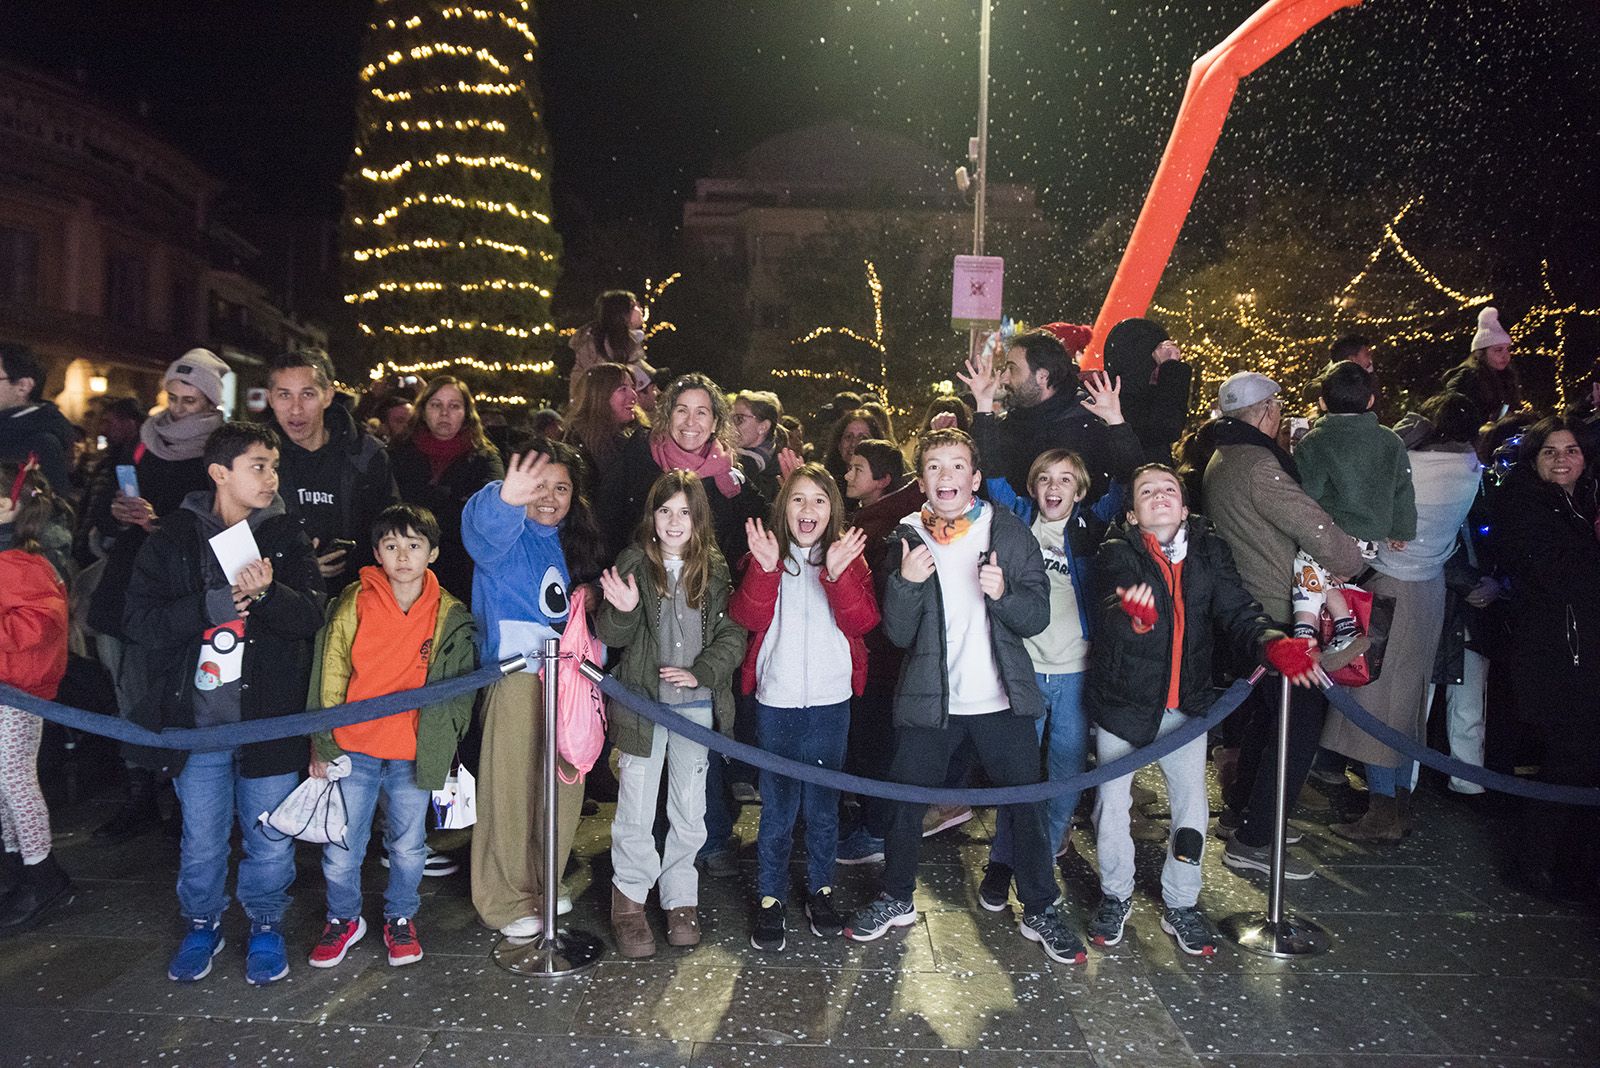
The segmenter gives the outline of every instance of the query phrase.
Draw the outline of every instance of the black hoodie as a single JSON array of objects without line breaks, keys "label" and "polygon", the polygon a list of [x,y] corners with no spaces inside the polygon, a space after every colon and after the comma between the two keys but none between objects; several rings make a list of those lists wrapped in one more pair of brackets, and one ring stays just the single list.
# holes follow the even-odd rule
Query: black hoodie
[{"label": "black hoodie", "polygon": [[1121,379],[1121,399],[1124,416],[1139,438],[1144,451],[1144,462],[1172,464],[1174,447],[1187,421],[1192,369],[1179,359],[1157,365],[1153,359],[1153,351],[1169,337],[1165,329],[1153,320],[1131,317],[1113,327],[1105,340],[1104,359],[1107,374]]},{"label": "black hoodie", "polygon": [[78,432],[53,403],[38,401],[0,411],[0,460],[23,461],[32,453],[37,456],[41,471],[55,493],[65,495],[71,494],[69,458],[78,439]]},{"label": "black hoodie", "polygon": [[324,411],[324,425],[329,435],[325,444],[313,453],[293,443],[273,419],[272,424],[281,437],[279,492],[290,515],[298,520],[307,537],[318,542],[318,555],[330,552],[335,538],[355,541],[355,549],[345,554],[343,571],[324,580],[327,594],[336,595],[357,578],[360,567],[372,561],[370,534],[372,525],[383,509],[400,501],[384,447],[371,434],[358,430],[349,412],[337,402]]}]

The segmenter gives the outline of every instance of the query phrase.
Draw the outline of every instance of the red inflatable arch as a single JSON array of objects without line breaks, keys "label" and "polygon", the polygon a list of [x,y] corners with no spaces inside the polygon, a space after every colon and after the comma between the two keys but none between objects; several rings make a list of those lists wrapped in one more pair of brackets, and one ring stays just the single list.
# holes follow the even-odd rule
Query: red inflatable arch
[{"label": "red inflatable arch", "polygon": [[1359,5],[1362,0],[1269,0],[1222,42],[1195,62],[1170,138],[1117,271],[1093,327],[1093,338],[1081,361],[1084,369],[1100,369],[1103,342],[1111,327],[1126,318],[1145,314],[1221,133],[1240,80],[1249,75],[1335,11]]}]

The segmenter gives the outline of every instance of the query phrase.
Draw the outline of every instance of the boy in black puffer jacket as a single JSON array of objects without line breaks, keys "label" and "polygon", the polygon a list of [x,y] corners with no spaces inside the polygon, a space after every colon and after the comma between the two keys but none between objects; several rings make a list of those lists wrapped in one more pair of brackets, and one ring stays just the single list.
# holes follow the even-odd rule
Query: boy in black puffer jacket
[{"label": "boy in black puffer jacket", "polygon": [[[1227,545],[1203,517],[1189,515],[1176,471],[1164,465],[1149,464],[1134,472],[1126,527],[1112,530],[1098,552],[1094,567],[1099,618],[1090,658],[1086,703],[1097,726],[1096,755],[1102,766],[1180,727],[1188,716],[1204,714],[1214,701],[1211,683],[1214,633],[1226,635],[1229,657],[1241,666],[1269,661],[1297,681],[1308,682],[1313,663],[1310,640],[1286,638],[1244,589]],[[1196,905],[1201,884],[1200,864],[1209,816],[1205,777],[1206,737],[1204,733],[1159,761],[1171,807],[1171,835],[1162,877],[1164,906],[1162,927],[1186,954],[1214,955],[1217,940]],[[1134,887],[1134,848],[1129,829],[1131,773],[1099,787],[1094,812],[1103,899],[1087,929],[1092,943],[1103,948],[1120,942]]]}]

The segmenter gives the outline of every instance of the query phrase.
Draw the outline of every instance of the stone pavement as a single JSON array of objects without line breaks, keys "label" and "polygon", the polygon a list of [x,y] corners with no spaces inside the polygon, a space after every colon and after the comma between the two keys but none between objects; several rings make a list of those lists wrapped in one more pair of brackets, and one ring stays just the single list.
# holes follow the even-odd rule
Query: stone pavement
[{"label": "stone pavement", "polygon": [[[702,880],[704,943],[692,952],[665,947],[652,961],[626,962],[611,951],[590,975],[554,982],[511,976],[488,959],[496,936],[478,925],[467,898],[467,873],[426,880],[418,924],[427,958],[405,969],[388,968],[376,929],[335,970],[314,970],[304,963],[323,916],[317,850],[304,845],[288,928],[292,970],[287,980],[260,990],[243,982],[243,920],[235,908],[225,922],[228,943],[206,981],[181,987],[164,974],[179,932],[175,909],[176,843],[158,832],[115,848],[92,845],[87,834],[111,810],[108,800],[85,801],[57,813],[59,857],[81,886],[77,900],[37,930],[0,943],[0,1064],[445,1066],[481,1064],[679,1066],[1091,1066],[1242,1065],[1253,1066],[1594,1065],[1600,1062],[1600,947],[1593,918],[1500,888],[1490,847],[1512,828],[1428,792],[1418,802],[1421,832],[1397,847],[1376,850],[1344,843],[1327,832],[1328,812],[1308,816],[1303,850],[1321,866],[1317,879],[1288,885],[1291,905],[1333,931],[1334,951],[1307,961],[1280,964],[1224,946],[1215,959],[1186,958],[1158,928],[1159,844],[1141,844],[1139,896],[1124,943],[1077,968],[1055,965],[1017,935],[1013,916],[981,911],[975,901],[993,815],[925,842],[916,924],[870,944],[815,939],[791,910],[789,950],[765,955],[747,944],[757,806],[745,808],[741,880]],[[584,822],[567,884],[578,904],[568,923],[610,939],[606,809]],[[1263,905],[1264,883],[1222,868],[1217,840],[1209,839],[1202,906],[1213,918]],[[1087,861],[1073,860],[1066,890],[1079,921],[1098,896]],[[873,866],[839,869],[843,904],[865,900],[877,871]],[[371,857],[366,869],[368,923],[380,920],[383,868]]]}]

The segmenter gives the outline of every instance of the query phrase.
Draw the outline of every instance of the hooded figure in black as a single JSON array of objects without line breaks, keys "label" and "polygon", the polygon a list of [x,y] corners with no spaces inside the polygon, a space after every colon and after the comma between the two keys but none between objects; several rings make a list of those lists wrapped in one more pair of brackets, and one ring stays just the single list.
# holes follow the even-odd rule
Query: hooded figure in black
[{"label": "hooded figure in black", "polygon": [[1121,380],[1122,413],[1138,437],[1144,450],[1144,463],[1172,464],[1174,447],[1187,421],[1192,370],[1182,359],[1163,326],[1150,319],[1130,318],[1115,325],[1107,336],[1103,352],[1106,373]]}]

